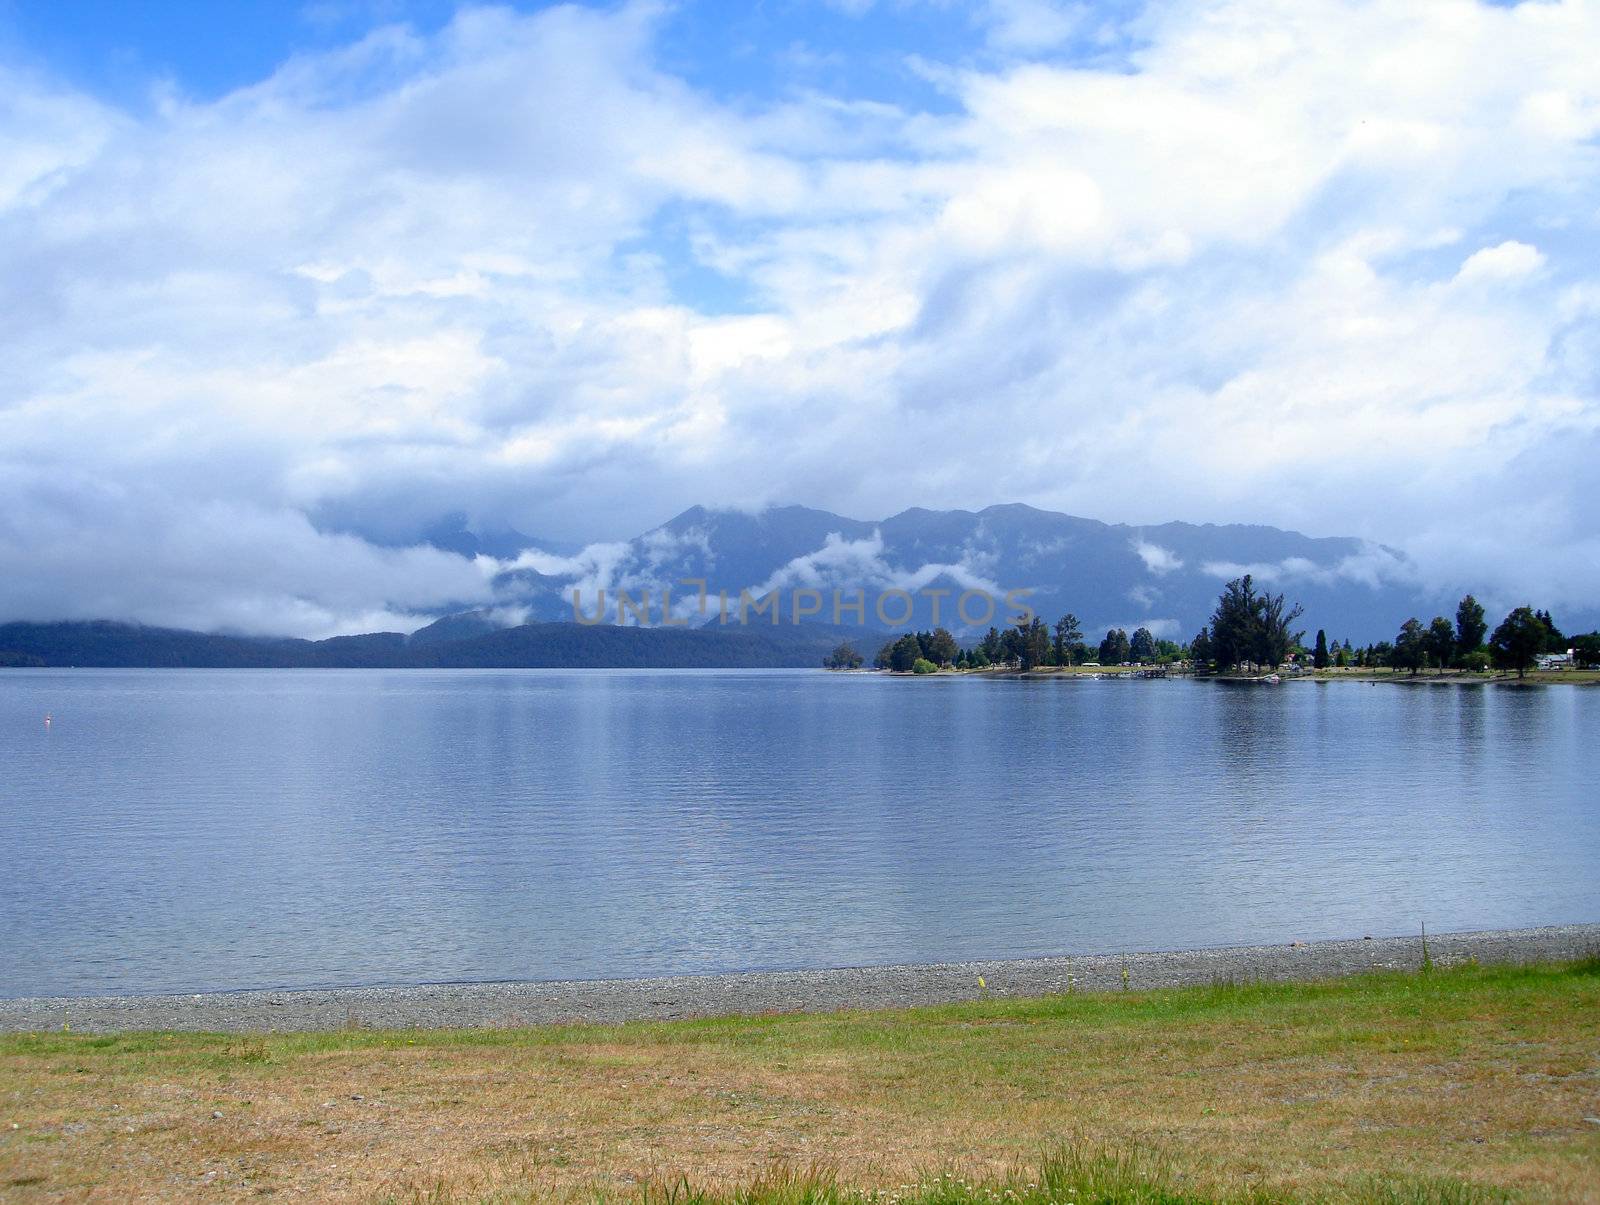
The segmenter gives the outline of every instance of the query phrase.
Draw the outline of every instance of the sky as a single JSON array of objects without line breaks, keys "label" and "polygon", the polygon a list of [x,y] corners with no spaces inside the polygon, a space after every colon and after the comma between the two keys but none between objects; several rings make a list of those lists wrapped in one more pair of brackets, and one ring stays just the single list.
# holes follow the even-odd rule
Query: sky
[{"label": "sky", "polygon": [[902,510],[1019,502],[1115,522],[1250,522],[1378,541],[1401,550],[1424,582],[1555,607],[1594,607],[1600,571],[1600,3],[1247,0],[1097,5],[1035,0],[817,0],[486,6],[395,0],[207,3],[0,2],[0,620],[108,617],[220,630],[309,635],[414,626],[432,610],[486,599],[492,566],[417,543],[445,513],[555,549],[634,536],[694,504],[741,508],[796,502],[870,520]]}]

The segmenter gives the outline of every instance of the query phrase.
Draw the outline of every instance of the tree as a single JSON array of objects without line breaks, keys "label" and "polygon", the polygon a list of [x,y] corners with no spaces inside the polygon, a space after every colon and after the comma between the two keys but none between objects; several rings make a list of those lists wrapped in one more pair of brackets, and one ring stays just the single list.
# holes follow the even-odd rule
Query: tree
[{"label": "tree", "polygon": [[1550,629],[1528,605],[1513,609],[1497,627],[1489,639],[1489,651],[1494,664],[1503,669],[1515,669],[1519,678],[1523,677],[1537,655],[1545,651]]},{"label": "tree", "polygon": [[1002,657],[1001,637],[996,628],[991,626],[980,643],[979,648],[987,663],[997,663]]},{"label": "tree", "polygon": [[1572,640],[1572,645],[1576,659],[1581,666],[1590,667],[1600,665],[1600,631],[1590,634],[1575,636]]},{"label": "tree", "polygon": [[1484,609],[1471,594],[1467,594],[1461,600],[1456,611],[1456,625],[1455,629],[1456,645],[1459,652],[1465,654],[1482,647],[1488,629]]},{"label": "tree", "polygon": [[1072,663],[1079,648],[1082,644],[1083,635],[1080,622],[1074,614],[1068,613],[1055,623],[1053,648],[1057,665],[1066,666]]},{"label": "tree", "polygon": [[1242,578],[1227,582],[1210,623],[1213,658],[1220,669],[1232,668],[1249,659],[1253,648],[1255,631],[1259,618],[1259,600],[1254,590],[1252,576],[1247,574]]},{"label": "tree", "polygon": [[938,672],[938,666],[928,659],[919,657],[914,660],[911,667],[912,672],[916,674],[928,674]]},{"label": "tree", "polygon": [[914,664],[922,655],[921,646],[914,633],[908,633],[894,642],[890,649],[890,668],[897,672],[907,672],[913,669]]},{"label": "tree", "polygon": [[1313,656],[1313,664],[1315,669],[1320,670],[1328,668],[1329,662],[1329,654],[1325,631],[1320,628],[1316,634]]},{"label": "tree", "polygon": [[1213,657],[1219,667],[1225,669],[1250,661],[1272,667],[1279,666],[1300,634],[1291,632],[1290,626],[1303,610],[1298,604],[1288,608],[1284,595],[1256,594],[1251,574],[1226,583],[1210,625]]},{"label": "tree", "polygon": [[1285,595],[1262,594],[1260,598],[1260,612],[1255,635],[1254,660],[1274,669],[1284,661],[1291,647],[1299,644],[1303,633],[1292,633],[1289,626],[1302,614],[1303,608],[1298,604],[1286,609]]},{"label": "tree", "polygon": [[1436,616],[1432,621],[1424,639],[1425,650],[1441,671],[1453,662],[1456,650],[1456,637],[1455,630],[1449,620],[1441,616]]},{"label": "tree", "polygon": [[1535,616],[1546,625],[1547,632],[1545,642],[1545,646],[1541,651],[1547,653],[1564,653],[1568,647],[1567,637],[1557,628],[1549,611],[1542,610],[1535,612]]},{"label": "tree", "polygon": [[931,632],[926,651],[927,657],[937,665],[953,664],[961,650],[953,635],[947,630],[941,627]]},{"label": "tree", "polygon": [[850,670],[859,669],[863,664],[864,660],[861,654],[857,652],[849,642],[841,642],[824,661],[824,667],[831,670]]},{"label": "tree", "polygon": [[1197,668],[1210,663],[1213,658],[1213,648],[1211,636],[1207,627],[1203,627],[1191,642],[1190,655]]},{"label": "tree", "polygon": [[1140,627],[1134,632],[1129,645],[1129,659],[1139,663],[1148,663],[1154,660],[1156,656],[1156,647],[1155,638],[1148,628]]},{"label": "tree", "polygon": [[1030,670],[1043,663],[1050,651],[1049,631],[1041,620],[1035,615],[1030,621],[1018,623],[1014,631],[1008,631],[1007,636],[1014,636],[1015,657],[1023,670]]},{"label": "tree", "polygon": [[1124,629],[1112,629],[1107,632],[1099,647],[1099,660],[1102,665],[1117,665],[1128,660],[1130,642]]},{"label": "tree", "polygon": [[1023,634],[1016,628],[1008,628],[1001,634],[999,660],[1009,664],[1015,663],[1020,664],[1022,657]]},{"label": "tree", "polygon": [[1390,662],[1395,669],[1406,669],[1414,676],[1425,663],[1427,655],[1424,630],[1420,621],[1414,617],[1405,621],[1391,651]]}]

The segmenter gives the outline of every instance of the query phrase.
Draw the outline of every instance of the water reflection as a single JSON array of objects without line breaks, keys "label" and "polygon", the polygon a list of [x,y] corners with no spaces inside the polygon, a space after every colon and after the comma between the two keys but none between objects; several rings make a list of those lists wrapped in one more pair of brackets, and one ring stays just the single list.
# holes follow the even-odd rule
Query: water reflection
[{"label": "water reflection", "polygon": [[1600,691],[1343,684],[1234,689],[1193,683],[913,681],[807,673],[19,671],[0,677],[0,992],[10,994],[641,974],[772,966],[817,966],[1266,941],[1328,936],[1600,919],[1600,829],[1585,763],[1600,717]]}]

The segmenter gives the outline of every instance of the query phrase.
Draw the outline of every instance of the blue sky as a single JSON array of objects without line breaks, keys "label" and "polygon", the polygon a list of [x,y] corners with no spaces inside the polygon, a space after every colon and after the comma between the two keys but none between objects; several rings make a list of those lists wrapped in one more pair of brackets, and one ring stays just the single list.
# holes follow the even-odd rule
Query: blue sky
[{"label": "blue sky", "polygon": [[[14,57],[43,63],[50,71],[111,101],[138,106],[154,81],[168,81],[195,98],[210,99],[266,78],[290,55],[326,52],[383,25],[402,24],[428,35],[449,23],[458,6],[446,0],[335,0],[300,5],[254,0],[221,3],[84,0],[38,3],[9,0],[0,7],[6,48]],[[906,60],[917,57],[942,64],[986,57],[980,14],[954,5],[830,4],[815,0],[758,0],[752,3],[687,2],[665,6],[659,41],[662,66],[723,100],[767,99],[792,89],[817,88],[885,101],[937,104],[938,90]],[[551,4],[505,3],[512,11],[535,13]],[[1084,55],[1104,55],[1115,48],[1084,46]]]},{"label": "blue sky", "polygon": [[96,615],[311,634],[399,625],[434,606],[483,596],[485,568],[411,543],[443,513],[568,544],[627,538],[696,503],[746,508],[798,502],[858,516],[1014,501],[1116,521],[1258,522],[1400,546],[1420,582],[1578,605],[1600,594],[1600,268],[1600,9],[1572,0],[1505,6],[1466,0],[1242,0],[1102,5],[1036,0],[833,0],[573,6],[0,3],[0,397],[0,618]]},{"label": "blue sky", "polygon": [[8,55],[37,63],[68,81],[113,102],[140,106],[154,83],[168,80],[195,98],[211,99],[266,78],[290,55],[328,50],[361,35],[375,25],[398,20],[425,31],[435,31],[449,20],[455,8],[451,3],[337,3],[302,5],[264,0],[230,0],[226,3],[204,3],[193,0],[62,0],[58,4],[10,0],[0,5],[0,28]]}]

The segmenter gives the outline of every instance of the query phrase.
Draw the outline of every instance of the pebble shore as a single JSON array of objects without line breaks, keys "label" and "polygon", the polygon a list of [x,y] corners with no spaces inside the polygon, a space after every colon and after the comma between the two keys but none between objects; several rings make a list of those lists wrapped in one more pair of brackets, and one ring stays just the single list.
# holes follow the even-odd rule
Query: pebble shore
[{"label": "pebble shore", "polygon": [[[254,990],[202,994],[0,999],[0,1032],[78,1031],[82,1032],[161,1031],[259,1032],[324,1031],[348,1028],[459,1028],[572,1022],[607,1023],[730,1015],[894,1008],[964,1001],[985,996],[1031,997],[1067,991],[1117,990],[1126,984],[1135,989],[1225,982],[1315,980],[1380,969],[1417,969],[1423,960],[1420,938],[1408,936],[1210,949],[919,965],[579,981],[487,983],[314,990]],[[1484,964],[1564,960],[1600,954],[1600,923],[1427,936],[1429,955],[1440,966],[1475,958]]]}]

